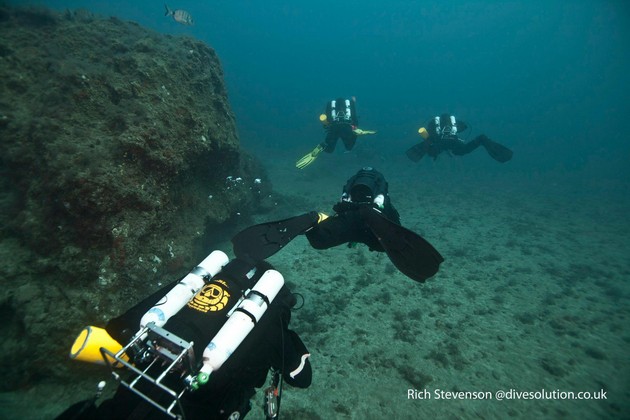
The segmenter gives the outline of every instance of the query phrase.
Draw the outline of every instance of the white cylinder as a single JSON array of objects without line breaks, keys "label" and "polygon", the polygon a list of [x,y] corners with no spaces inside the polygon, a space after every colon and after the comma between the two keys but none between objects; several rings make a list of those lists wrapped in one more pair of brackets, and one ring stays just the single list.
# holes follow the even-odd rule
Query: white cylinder
[{"label": "white cylinder", "polygon": [[254,327],[255,323],[249,314],[258,322],[267,309],[268,305],[260,295],[264,295],[271,304],[284,284],[284,277],[277,270],[267,270],[244,299],[204,350],[203,355],[203,365],[200,372],[208,375],[213,371],[218,370],[237,348]]},{"label": "white cylinder", "polygon": [[346,120],[350,120],[351,116],[351,113],[350,100],[345,100],[346,107],[345,114],[345,118]]},{"label": "white cylinder", "polygon": [[453,135],[457,134],[457,129],[455,116],[451,115],[450,117],[451,123],[451,134]]},{"label": "white cylinder", "polygon": [[150,309],[145,313],[140,322],[140,328],[146,327],[148,323],[153,322],[160,328],[174,315],[189,302],[189,300],[204,286],[204,276],[214,276],[228,263],[229,259],[225,253],[219,250],[215,250],[187,275]]}]

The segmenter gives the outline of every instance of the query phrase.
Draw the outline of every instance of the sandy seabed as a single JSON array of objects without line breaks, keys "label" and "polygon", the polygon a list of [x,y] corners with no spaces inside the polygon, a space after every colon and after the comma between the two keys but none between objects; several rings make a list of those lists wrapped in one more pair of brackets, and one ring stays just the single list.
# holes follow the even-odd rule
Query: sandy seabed
[{"label": "sandy seabed", "polygon": [[[398,272],[384,254],[369,251],[365,246],[318,251],[311,248],[305,238],[299,237],[270,259],[297,293],[304,295],[304,307],[294,312],[291,327],[301,335],[312,354],[313,385],[305,390],[284,387],[281,415],[284,419],[553,418],[592,419],[629,418],[630,402],[630,323],[630,244],[630,197],[627,186],[560,174],[505,174],[495,167],[489,173],[468,168],[466,158],[443,158],[414,165],[403,159],[377,160],[378,165],[368,159],[340,154],[324,155],[302,172],[293,168],[291,157],[269,153],[268,169],[281,205],[274,213],[256,216],[254,222],[279,219],[312,210],[329,212],[347,178],[369,163],[386,175],[393,203],[400,212],[402,224],[424,236],[446,259],[437,275],[420,285]],[[42,386],[20,394],[3,394],[0,404],[17,418],[51,418],[95,383]],[[263,418],[260,392],[248,418]],[[562,398],[584,391],[599,399],[578,400]]]},{"label": "sandy seabed", "polygon": [[[400,274],[383,254],[368,251],[365,245],[350,249],[344,246],[324,251],[312,250],[302,237],[271,259],[305,297],[305,307],[296,312],[291,326],[302,335],[312,353],[313,385],[307,390],[286,389],[283,401],[283,414],[288,418],[416,419],[423,418],[628,418],[630,410],[630,333],[627,326],[630,316],[630,218],[630,200],[626,186],[603,184],[569,174],[509,174],[509,164],[502,166],[483,156],[421,161],[417,166],[404,159],[376,160],[337,154],[321,156],[312,166],[296,174],[292,167],[270,167],[275,188],[318,210],[329,211],[347,178],[363,166],[371,164],[387,177],[391,199],[401,214],[401,224],[425,236],[446,258],[437,275],[421,285]],[[491,173],[468,168],[466,159],[491,166]],[[590,392],[591,400],[567,399],[581,392]]]}]

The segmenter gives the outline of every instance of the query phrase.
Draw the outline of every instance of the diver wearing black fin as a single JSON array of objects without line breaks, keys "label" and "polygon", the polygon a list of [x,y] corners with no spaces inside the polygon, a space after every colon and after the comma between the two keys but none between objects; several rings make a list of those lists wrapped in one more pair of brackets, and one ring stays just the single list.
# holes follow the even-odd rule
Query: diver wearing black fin
[{"label": "diver wearing black fin", "polygon": [[336,214],[330,217],[322,213],[310,212],[293,218],[256,225],[239,232],[232,240],[235,254],[238,258],[257,259],[267,258],[276,253],[297,235],[304,234],[315,249],[326,249],[346,243],[350,245],[363,242],[370,250],[387,253],[394,265],[403,273],[414,280],[422,282],[436,273],[443,258],[431,245],[419,235],[401,226],[399,214],[392,204],[388,192],[388,185],[382,174],[372,168],[367,167],[362,169],[348,180],[343,189],[341,199],[333,208]]},{"label": "diver wearing black fin", "polygon": [[236,234],[232,239],[234,253],[238,258],[252,262],[261,261],[275,254],[298,235],[303,233],[317,223],[318,219],[318,213],[313,211],[302,215],[282,220],[269,223],[264,223],[252,226]]},{"label": "diver wearing black fin", "polygon": [[360,214],[360,209],[364,207],[376,207],[384,214],[386,218],[396,225],[400,224],[400,217],[398,212],[392,204],[388,192],[388,184],[382,174],[369,166],[360,170],[345,183],[339,203],[334,204],[333,209],[336,214],[320,223],[306,234],[307,238],[312,246],[317,249],[326,249],[346,243],[362,243],[366,245],[373,251],[384,252],[383,246],[365,223]]},{"label": "diver wearing black fin", "polygon": [[480,146],[483,146],[491,157],[495,160],[502,163],[509,161],[512,157],[513,153],[510,149],[500,144],[493,141],[486,136],[482,134],[467,142],[459,138],[458,133],[465,131],[469,127],[464,121],[456,119],[454,115],[443,114],[440,116],[436,116],[427,123],[427,128],[421,127],[418,132],[423,138],[422,142],[413,146],[406,151],[406,155],[414,162],[419,162],[426,154],[436,159],[439,154],[445,151],[458,156],[464,155],[472,152]]},{"label": "diver wearing black fin", "polygon": [[343,189],[341,200],[333,208],[336,214],[323,220],[305,234],[311,245],[317,249],[326,249],[345,243],[364,243],[371,251],[386,252],[392,262],[401,272],[414,280],[422,282],[436,273],[443,259],[431,244],[415,233],[401,226],[399,213],[392,204],[388,192],[388,184],[382,174],[370,167],[362,169],[347,181]]},{"label": "diver wearing black fin", "polygon": [[440,253],[428,242],[424,238],[412,231],[392,222],[376,209],[364,205],[360,211],[362,219],[376,237],[393,264],[404,274],[416,281],[423,282],[437,273],[440,265],[444,260]]}]

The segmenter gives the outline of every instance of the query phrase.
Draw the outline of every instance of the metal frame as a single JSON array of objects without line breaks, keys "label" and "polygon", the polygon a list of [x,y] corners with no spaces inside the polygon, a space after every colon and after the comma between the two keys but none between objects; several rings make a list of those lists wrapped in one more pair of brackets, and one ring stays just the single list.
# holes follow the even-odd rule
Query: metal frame
[{"label": "metal frame", "polygon": [[[122,385],[162,412],[174,419],[186,419],[180,399],[187,389],[188,380],[195,370],[195,358],[193,350],[193,342],[188,342],[160,327],[151,322],[144,328],[138,332],[131,342],[115,354],[104,348],[100,349],[103,358],[111,370],[113,377]],[[161,391],[161,395],[166,394],[172,398],[170,404],[161,405],[139,389],[138,386],[144,383],[153,384],[157,390]],[[139,349],[139,355],[143,361],[151,361],[142,371],[124,359],[129,349]],[[162,381],[171,373],[179,373],[183,379],[181,390],[177,391],[166,386]],[[114,370],[121,367],[132,373],[126,381]],[[152,376],[149,372],[154,367],[158,367],[158,373]],[[161,373],[158,364],[167,365]]]}]

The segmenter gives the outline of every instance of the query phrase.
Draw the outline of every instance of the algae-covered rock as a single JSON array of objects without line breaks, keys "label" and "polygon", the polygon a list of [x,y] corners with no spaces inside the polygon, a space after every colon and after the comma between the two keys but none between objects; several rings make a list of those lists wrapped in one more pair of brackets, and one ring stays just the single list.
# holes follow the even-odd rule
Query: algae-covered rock
[{"label": "algae-covered rock", "polygon": [[[240,149],[234,117],[229,104],[218,57],[210,47],[191,38],[162,35],[118,18],[103,19],[84,12],[55,13],[40,9],[14,9],[0,5],[0,131],[2,243],[0,310],[11,317],[12,327],[3,327],[12,353],[1,351],[0,368],[23,371],[21,383],[4,383],[0,388],[9,389],[29,381],[36,369],[39,375],[58,371],[75,333],[85,323],[100,323],[158,286],[181,276],[212,250],[199,247],[210,228],[256,208],[271,189],[260,166]],[[18,358],[14,351],[29,348],[29,360]],[[34,367],[31,360],[47,360]]]}]

